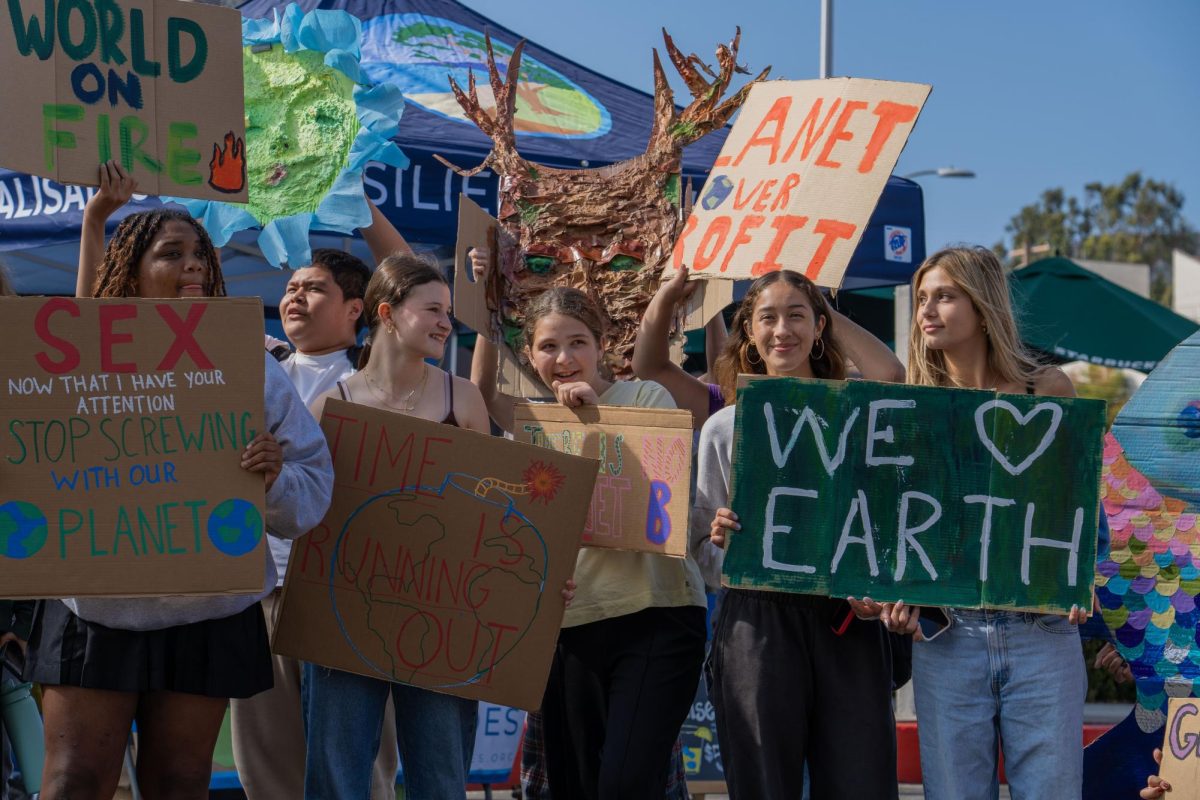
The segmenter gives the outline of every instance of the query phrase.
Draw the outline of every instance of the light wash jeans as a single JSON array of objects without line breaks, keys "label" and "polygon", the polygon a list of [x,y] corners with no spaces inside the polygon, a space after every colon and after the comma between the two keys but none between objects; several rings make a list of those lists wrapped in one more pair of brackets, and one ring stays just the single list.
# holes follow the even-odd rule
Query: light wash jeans
[{"label": "light wash jeans", "polygon": [[998,796],[998,748],[1003,748],[1005,770],[1013,800],[1053,797],[1063,800],[1081,797],[1083,752],[1082,723],[1086,676],[1078,629],[1063,616],[980,610],[951,609],[954,626],[933,641],[913,644],[913,677],[925,797],[929,800],[995,800]]},{"label": "light wash jeans", "polygon": [[464,800],[476,729],[477,702],[413,687],[305,663],[302,686],[303,709],[307,743],[305,800],[369,800],[373,765],[379,746],[386,697],[390,690],[394,699],[398,746],[407,800]]}]

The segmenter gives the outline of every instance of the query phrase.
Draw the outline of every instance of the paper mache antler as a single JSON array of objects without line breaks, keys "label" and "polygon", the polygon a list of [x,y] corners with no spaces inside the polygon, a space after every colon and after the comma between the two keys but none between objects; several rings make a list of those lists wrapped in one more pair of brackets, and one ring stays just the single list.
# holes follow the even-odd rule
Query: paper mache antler
[{"label": "paper mache antler", "polygon": [[696,55],[684,56],[664,29],[665,50],[694,97],[684,110],[678,110],[656,50],[654,54],[654,118],[645,153],[620,163],[592,169],[564,169],[532,164],[517,153],[515,121],[523,41],[515,45],[503,78],[499,72],[490,35],[485,34],[489,79],[496,106],[492,113],[481,105],[473,73],[464,92],[452,77],[449,84],[466,116],[491,138],[494,147],[482,164],[466,171],[439,157],[441,162],[462,176],[472,176],[489,167],[501,177],[498,219],[502,227],[497,264],[486,285],[488,305],[495,314],[495,333],[518,352],[523,311],[529,301],[552,286],[569,285],[587,291],[608,319],[609,365],[618,376],[626,373],[637,329],[683,221],[680,176],[683,147],[724,125],[743,102],[752,83],[767,77],[769,67],[730,97],[721,99],[736,72],[746,72],[737,65],[740,29],[730,44],[717,47],[718,72],[714,73]]}]

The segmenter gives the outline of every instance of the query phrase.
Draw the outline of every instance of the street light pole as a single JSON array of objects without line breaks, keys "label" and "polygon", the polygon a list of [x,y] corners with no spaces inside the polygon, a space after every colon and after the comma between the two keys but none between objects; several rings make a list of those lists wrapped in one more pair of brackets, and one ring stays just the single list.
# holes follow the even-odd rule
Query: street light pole
[{"label": "street light pole", "polygon": [[832,36],[833,32],[833,0],[821,0],[821,21],[819,78],[826,79],[832,76],[833,48]]},{"label": "street light pole", "polygon": [[975,178],[977,174],[973,171],[968,169],[961,169],[952,166],[930,169],[923,169],[900,176],[906,179],[913,179],[918,177],[934,175],[938,177],[953,178]]}]

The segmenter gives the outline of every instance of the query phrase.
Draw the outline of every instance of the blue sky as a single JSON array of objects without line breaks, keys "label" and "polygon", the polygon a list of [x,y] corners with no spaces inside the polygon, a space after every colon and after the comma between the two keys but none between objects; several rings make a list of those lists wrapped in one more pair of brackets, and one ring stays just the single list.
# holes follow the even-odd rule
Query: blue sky
[{"label": "blue sky", "polygon": [[[948,165],[975,170],[976,179],[923,178],[930,249],[952,242],[995,243],[1012,215],[1053,185],[1079,195],[1085,182],[1115,182],[1134,170],[1173,183],[1186,195],[1185,215],[1194,227],[1200,227],[1200,8],[1198,0],[1052,0],[941,0],[834,0],[834,74],[931,83],[934,90],[896,168],[897,174]],[[647,92],[652,88],[650,49],[661,44],[659,29],[665,26],[682,49],[707,58],[742,25],[742,61],[756,71],[771,63],[773,77],[804,79],[818,77],[819,0],[691,0],[558,0],[464,0],[470,7],[545,47]],[[686,90],[676,81],[677,98],[686,97]]]}]

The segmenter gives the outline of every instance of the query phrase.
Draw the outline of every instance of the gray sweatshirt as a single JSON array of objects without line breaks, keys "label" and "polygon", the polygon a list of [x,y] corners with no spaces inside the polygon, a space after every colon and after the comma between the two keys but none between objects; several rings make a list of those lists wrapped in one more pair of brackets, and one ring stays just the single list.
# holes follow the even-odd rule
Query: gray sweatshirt
[{"label": "gray sweatshirt", "polygon": [[698,447],[695,502],[691,515],[689,545],[691,554],[699,566],[706,585],[713,591],[719,590],[724,554],[724,550],[713,545],[710,540],[711,524],[717,509],[728,506],[731,486],[731,463],[736,407],[731,405],[713,413],[703,427]]},{"label": "gray sweatshirt", "polygon": [[[332,462],[323,433],[299,397],[289,378],[271,354],[265,352],[265,413],[267,428],[278,441],[283,451],[283,468],[266,496],[266,527],[272,536],[294,540],[319,524],[330,504],[333,482]],[[235,615],[259,601],[275,588],[277,575],[274,559],[266,553],[263,587],[258,593],[203,596],[173,596],[134,598],[69,598],[62,601],[82,619],[108,627],[129,630],[152,630]]]}]

